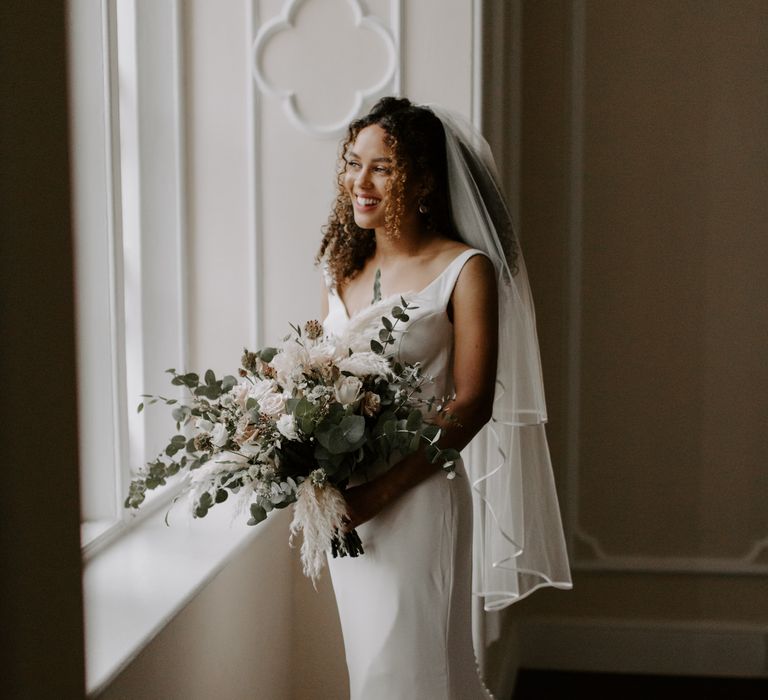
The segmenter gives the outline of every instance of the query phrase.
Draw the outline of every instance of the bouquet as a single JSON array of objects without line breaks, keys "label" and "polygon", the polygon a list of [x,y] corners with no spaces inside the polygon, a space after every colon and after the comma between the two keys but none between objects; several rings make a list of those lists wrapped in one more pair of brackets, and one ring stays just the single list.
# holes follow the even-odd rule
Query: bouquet
[{"label": "bouquet", "polygon": [[228,374],[219,380],[210,369],[202,375],[169,369],[172,385],[188,388],[189,401],[143,394],[147,404],[162,402],[171,407],[178,434],[171,437],[163,453],[140,469],[131,483],[124,507],[138,509],[148,491],[164,484],[171,475],[186,473],[180,496],[188,495],[194,517],[202,518],[215,505],[236,494],[242,508],[249,506],[251,526],[265,520],[271,511],[295,504],[290,537],[303,532],[301,556],[304,573],[315,581],[322,570],[325,552],[330,549],[333,556],[357,556],[364,553],[357,531],[344,528],[349,516],[342,493],[354,473],[379,465],[388,465],[425,445],[426,456],[454,478],[458,450],[439,448],[440,427],[425,420],[425,415],[445,415],[445,399],[421,397],[423,384],[428,380],[417,364],[400,363],[390,349],[395,343],[399,323],[409,321],[408,310],[416,309],[400,297],[401,304],[382,317],[375,337],[329,336],[317,320],[295,326],[278,347],[266,347],[254,352],[245,349],[237,377]]}]

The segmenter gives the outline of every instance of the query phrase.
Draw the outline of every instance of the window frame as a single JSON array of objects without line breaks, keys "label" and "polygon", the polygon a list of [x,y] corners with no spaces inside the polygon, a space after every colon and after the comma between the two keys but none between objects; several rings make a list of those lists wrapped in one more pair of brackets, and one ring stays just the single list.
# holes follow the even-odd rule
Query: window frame
[{"label": "window frame", "polygon": [[172,418],[163,422],[153,410],[135,411],[143,393],[160,393],[180,399],[181,394],[168,385],[165,368],[186,369],[189,354],[185,174],[184,83],[181,3],[177,0],[160,3],[143,0],[72,0],[69,7],[72,158],[73,164],[78,351],[83,555],[87,558],[168,503],[180,491],[180,479],[151,494],[138,514],[123,508],[133,470],[162,451],[173,428]]}]

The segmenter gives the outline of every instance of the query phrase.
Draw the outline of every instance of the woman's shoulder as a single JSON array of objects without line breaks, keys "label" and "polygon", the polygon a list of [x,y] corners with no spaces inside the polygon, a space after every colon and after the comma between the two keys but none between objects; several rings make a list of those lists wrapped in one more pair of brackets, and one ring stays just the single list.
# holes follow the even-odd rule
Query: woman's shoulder
[{"label": "woman's shoulder", "polygon": [[447,238],[442,238],[437,241],[434,248],[432,257],[436,264],[448,264],[468,251],[475,249],[463,242]]}]

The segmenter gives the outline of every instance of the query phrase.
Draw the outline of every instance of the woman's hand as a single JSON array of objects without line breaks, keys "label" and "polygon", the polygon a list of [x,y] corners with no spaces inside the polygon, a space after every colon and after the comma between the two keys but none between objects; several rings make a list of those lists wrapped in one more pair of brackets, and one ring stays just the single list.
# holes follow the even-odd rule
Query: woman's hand
[{"label": "woman's hand", "polygon": [[344,529],[349,531],[369,520],[378,514],[386,506],[386,500],[383,496],[382,490],[376,479],[347,489],[341,493],[347,502],[349,518]]}]

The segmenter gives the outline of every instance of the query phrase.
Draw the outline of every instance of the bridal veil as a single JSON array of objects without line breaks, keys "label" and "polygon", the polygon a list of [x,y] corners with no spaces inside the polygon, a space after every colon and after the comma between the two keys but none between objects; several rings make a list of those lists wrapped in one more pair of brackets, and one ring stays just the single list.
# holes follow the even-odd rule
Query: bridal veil
[{"label": "bridal veil", "polygon": [[499,297],[499,347],[495,397],[492,418],[465,449],[463,456],[475,497],[473,544],[473,593],[483,598],[486,611],[501,609],[543,586],[571,588],[570,570],[545,430],[547,417],[534,310],[525,263],[500,186],[489,144],[468,121],[447,109],[426,104],[441,119],[445,132],[452,217],[464,242],[488,254],[496,269]]}]

